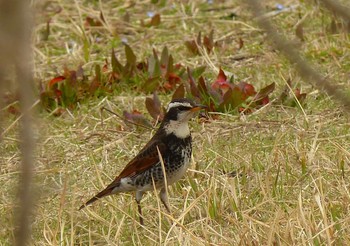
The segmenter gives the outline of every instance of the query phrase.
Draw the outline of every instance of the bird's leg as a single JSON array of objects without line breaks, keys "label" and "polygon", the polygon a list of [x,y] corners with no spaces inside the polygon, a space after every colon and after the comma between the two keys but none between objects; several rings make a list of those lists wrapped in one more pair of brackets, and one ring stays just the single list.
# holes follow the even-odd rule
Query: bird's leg
[{"label": "bird's leg", "polygon": [[142,191],[137,191],[136,194],[136,200],[138,208],[139,218],[141,226],[142,225],[144,225],[143,216],[142,217],[141,201],[142,197],[144,192]]},{"label": "bird's leg", "polygon": [[170,210],[168,199],[168,198],[167,194],[166,189],[164,186],[160,191],[159,196],[166,209],[168,212],[168,213],[172,212]]}]

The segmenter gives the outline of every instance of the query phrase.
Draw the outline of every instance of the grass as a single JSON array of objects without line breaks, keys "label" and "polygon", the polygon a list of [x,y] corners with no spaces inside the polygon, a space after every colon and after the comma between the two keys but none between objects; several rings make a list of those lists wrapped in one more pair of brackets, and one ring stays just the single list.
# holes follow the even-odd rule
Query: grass
[{"label": "grass", "polygon": [[[146,226],[142,227],[138,224],[137,207],[132,193],[109,197],[82,211],[76,209],[88,198],[107,185],[148,140],[154,132],[128,126],[113,116],[103,113],[103,125],[100,116],[100,106],[109,107],[117,113],[135,108],[144,112],[144,96],[127,89],[104,98],[98,98],[83,102],[75,111],[68,111],[58,118],[46,112],[38,112],[36,129],[37,143],[35,172],[36,204],[32,225],[32,245],[39,245],[273,245],[343,245],[350,240],[349,193],[350,133],[349,116],[342,111],[341,106],[299,77],[289,63],[276,52],[252,20],[246,6],[240,2],[224,1],[210,5],[202,1],[168,2],[164,5],[142,2],[130,7],[123,1],[75,1],[59,0],[38,6],[35,34],[35,77],[37,81],[48,81],[62,71],[64,66],[75,68],[81,63],[85,70],[93,72],[93,64],[103,64],[113,47],[123,56],[122,38],[126,38],[139,58],[151,55],[153,46],[160,51],[166,43],[175,60],[189,66],[207,65],[206,78],[214,78],[220,66],[235,75],[236,81],[245,80],[260,87],[276,81],[277,88],[272,97],[278,98],[288,78],[299,88],[308,93],[306,101],[302,108],[271,104],[250,115],[221,115],[219,119],[204,123],[196,119],[191,123],[194,141],[194,153],[191,167],[185,178],[169,188],[172,213],[168,215],[153,191],[142,200]],[[339,28],[335,34],[328,31],[332,20],[341,21],[320,7],[292,0],[278,2],[297,6],[295,10],[281,13],[271,17],[283,33],[295,41],[310,62],[317,65],[321,73],[331,77],[345,88],[349,88],[349,34]],[[6,132],[1,146],[0,195],[0,245],[9,245],[13,240],[17,182],[20,158],[16,116],[10,115],[2,122]],[[220,40],[222,46],[206,56],[191,56],[184,46],[184,40],[195,38],[200,30],[207,35],[214,28],[214,40]],[[162,21],[159,27],[140,27],[139,20],[148,18],[146,12],[152,10],[161,13]],[[101,9],[108,24],[100,27],[85,27],[85,16],[98,17]],[[300,42],[295,35],[295,26],[302,16],[306,16],[304,27],[305,42]],[[48,18],[52,18],[48,40],[42,40]],[[130,13],[130,23],[124,23],[119,20],[126,12]],[[276,1],[266,1],[267,11],[272,11]],[[243,50],[237,50],[239,37],[244,41]],[[233,20],[224,18],[234,12],[239,16]],[[165,103],[171,99],[165,94],[161,99]],[[234,60],[236,54],[244,56],[242,60]],[[58,7],[62,9],[60,13],[54,14]]]}]

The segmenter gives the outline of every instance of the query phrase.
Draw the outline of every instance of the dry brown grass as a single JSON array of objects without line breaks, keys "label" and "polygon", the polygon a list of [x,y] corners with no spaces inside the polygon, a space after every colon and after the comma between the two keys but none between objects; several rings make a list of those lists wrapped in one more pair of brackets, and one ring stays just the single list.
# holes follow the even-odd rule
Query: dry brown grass
[{"label": "dry brown grass", "polygon": [[[124,91],[117,95],[85,102],[74,112],[68,112],[57,118],[42,111],[37,122],[37,163],[35,169],[37,191],[35,212],[32,225],[32,244],[37,245],[267,245],[345,245],[350,239],[350,179],[350,128],[348,116],[342,113],[342,108],[323,93],[315,89],[296,75],[293,67],[277,54],[267,42],[264,35],[252,21],[246,5],[233,1],[222,2],[211,5],[198,1],[170,2],[164,7],[142,2],[127,9],[124,1],[73,1],[60,0],[52,2],[39,12],[36,28],[36,79],[47,81],[61,71],[64,65],[75,67],[81,63],[88,72],[96,62],[103,64],[112,47],[122,51],[120,39],[126,37],[140,58],[150,54],[153,46],[159,50],[166,44],[176,60],[187,65],[208,64],[206,76],[214,77],[219,66],[235,74],[238,81],[247,80],[257,86],[274,82],[278,85],[274,95],[277,99],[288,77],[308,94],[305,106],[293,108],[272,104],[248,116],[221,115],[220,119],[209,123],[193,122],[194,152],[193,163],[185,178],[169,189],[172,214],[167,214],[152,191],[142,200],[146,226],[139,226],[136,205],[132,193],[109,197],[82,211],[76,210],[86,199],[109,183],[128,161],[145,144],[153,133],[146,130],[127,127],[118,119],[104,112],[101,125],[100,106],[106,106],[119,113],[125,109],[143,109],[143,96],[137,96],[131,91]],[[278,2],[293,6],[297,9],[269,16],[311,62],[316,64],[320,73],[331,77],[340,85],[348,89],[350,64],[349,37],[341,28],[335,33],[330,33],[331,14],[321,8],[291,0]],[[6,132],[1,146],[0,195],[0,244],[7,245],[13,241],[13,212],[18,175],[19,155],[16,116],[8,116],[3,125]],[[211,28],[215,29],[215,39],[225,41],[222,48],[209,55],[190,57],[182,41],[196,36],[198,31],[207,32]],[[142,29],[137,21],[146,18],[146,10],[162,10],[162,24],[159,28]],[[89,29],[82,28],[85,16],[98,16],[101,8],[107,21],[106,26]],[[48,42],[41,39],[49,8],[62,7],[62,12],[53,17]],[[304,16],[304,43],[295,38],[295,25]],[[131,12],[131,24],[120,23],[120,19],[125,11]],[[221,19],[234,11],[239,17],[234,20]],[[244,48],[238,52],[236,40],[244,39]],[[265,1],[270,11],[276,2]],[[222,6],[226,8],[209,11],[202,10]],[[234,60],[236,55],[242,55],[244,60]],[[161,101],[168,102],[170,97],[164,96]],[[236,171],[238,176],[229,175]],[[84,48],[84,40],[88,40]]]}]

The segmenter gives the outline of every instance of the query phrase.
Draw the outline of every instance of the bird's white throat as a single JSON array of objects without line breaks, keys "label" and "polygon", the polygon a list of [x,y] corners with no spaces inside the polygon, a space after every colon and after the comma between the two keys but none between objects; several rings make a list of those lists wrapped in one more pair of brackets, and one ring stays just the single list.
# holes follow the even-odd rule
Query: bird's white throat
[{"label": "bird's white throat", "polygon": [[165,130],[167,134],[173,133],[176,137],[181,138],[186,138],[190,136],[190,131],[189,126],[187,120],[186,122],[176,121],[170,120],[168,124],[165,125]]}]

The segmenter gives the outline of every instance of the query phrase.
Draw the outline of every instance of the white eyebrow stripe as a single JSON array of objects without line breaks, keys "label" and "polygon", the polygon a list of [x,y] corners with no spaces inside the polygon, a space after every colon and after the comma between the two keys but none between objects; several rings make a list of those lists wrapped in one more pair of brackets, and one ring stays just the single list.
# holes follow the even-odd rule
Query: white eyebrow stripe
[{"label": "white eyebrow stripe", "polygon": [[192,108],[192,105],[190,103],[184,102],[172,102],[168,105],[167,112],[172,108],[176,107],[181,106]]}]

